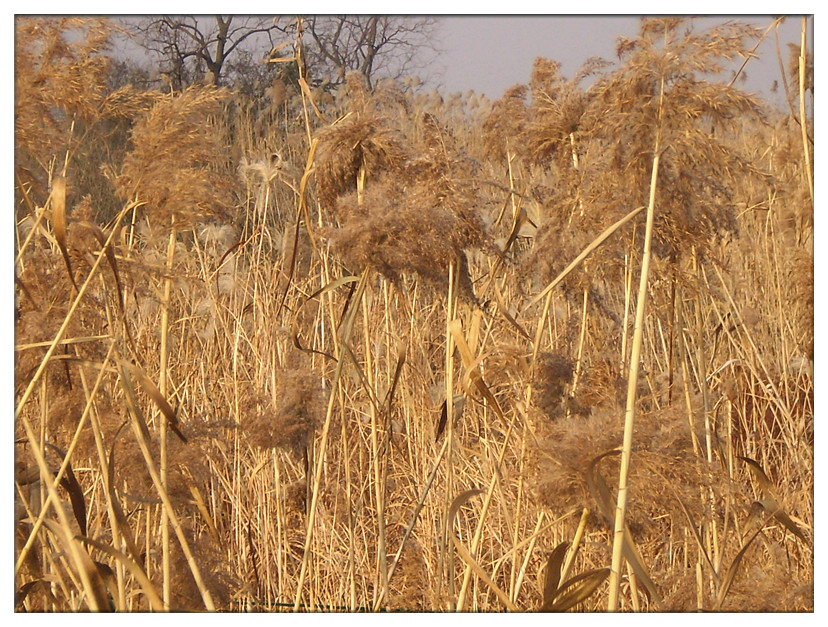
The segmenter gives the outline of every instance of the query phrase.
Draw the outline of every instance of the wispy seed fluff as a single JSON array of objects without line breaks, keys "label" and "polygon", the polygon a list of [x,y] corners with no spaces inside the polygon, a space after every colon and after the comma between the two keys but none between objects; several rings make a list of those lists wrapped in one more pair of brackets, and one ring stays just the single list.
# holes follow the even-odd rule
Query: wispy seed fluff
[{"label": "wispy seed fluff", "polygon": [[[346,142],[332,129],[320,135],[320,152],[324,155],[322,176],[319,180],[321,197],[330,201],[338,226],[327,230],[326,234],[345,265],[354,272],[370,266],[393,282],[399,283],[405,273],[412,273],[438,290],[444,290],[450,264],[454,264],[460,279],[460,296],[471,302],[476,301],[465,252],[470,249],[496,250],[478,211],[484,202],[472,181],[476,164],[460,155],[449,132],[439,126],[432,116],[427,115],[419,120],[423,138],[404,149],[401,143],[387,141],[392,136],[387,125],[356,143]],[[366,171],[363,191],[357,189],[356,180],[360,167]],[[330,158],[331,150],[346,150],[338,161]],[[342,128],[341,133],[351,136],[355,128]]]}]

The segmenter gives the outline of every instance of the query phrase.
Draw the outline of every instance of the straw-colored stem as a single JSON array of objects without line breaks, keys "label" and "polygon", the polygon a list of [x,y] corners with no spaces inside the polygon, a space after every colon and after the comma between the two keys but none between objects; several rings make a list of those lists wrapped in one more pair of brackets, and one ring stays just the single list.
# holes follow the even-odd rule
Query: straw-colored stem
[{"label": "straw-colored stem", "polygon": [[205,584],[199,568],[190,548],[167,491],[162,484],[160,476],[155,466],[147,439],[148,431],[142,413],[138,405],[126,367],[122,361],[120,369],[133,429],[146,466],[156,491],[162,502],[161,508],[166,510],[169,522],[175,533],[192,574],[205,606],[208,611],[216,611],[211,594]]},{"label": "straw-colored stem", "polygon": [[564,582],[568,579],[570,571],[579,551],[584,534],[589,514],[588,508],[583,508],[581,517],[577,528],[576,533],[564,564],[561,570],[560,581]]},{"label": "straw-colored stem", "polygon": [[456,314],[456,288],[458,283],[455,265],[452,261],[449,265],[448,276],[448,288],[446,308],[446,332],[445,379],[446,435],[448,446],[446,464],[446,484],[444,510],[444,533],[442,537],[442,549],[444,571],[447,579],[450,610],[454,609],[455,590],[454,571],[454,554],[451,548],[451,531],[450,526],[452,522],[449,517],[450,508],[454,497],[454,450],[455,434],[454,405],[453,401],[454,393],[454,384],[453,377],[455,348],[451,326]]},{"label": "straw-colored stem", "polygon": [[[75,534],[71,523],[65,510],[62,506],[54,507],[61,525],[57,528],[49,521],[45,521],[50,528],[57,533],[62,534],[61,543],[70,554],[81,580],[86,599],[91,611],[101,611],[106,609],[99,579],[94,576],[89,567],[91,559],[74,539]],[[29,441],[29,446],[40,470],[42,483],[46,487],[53,503],[61,503],[55,485],[51,480],[51,474],[42,449],[27,417],[23,414],[21,421]]]},{"label": "straw-colored stem", "polygon": [[[159,375],[158,389],[161,395],[167,397],[167,381],[169,334],[169,316],[175,249],[177,237],[177,230],[173,222],[169,236],[166,260],[166,276],[164,281],[163,296],[161,305]],[[166,509],[162,508],[160,521],[162,541],[162,596],[165,610],[170,610],[171,588],[171,568],[169,522]],[[167,491],[168,467],[168,440],[167,422],[162,416],[158,423],[159,433],[160,463],[160,478],[161,484]]]},{"label": "straw-colored stem", "polygon": [[[661,152],[660,126],[656,131],[650,190],[643,253],[630,360],[624,428],[619,477],[619,484],[614,526],[612,561],[609,585],[608,611],[616,611],[618,606],[621,572],[622,568],[628,492],[628,480],[632,450],[632,442],[636,410],[638,379],[640,365],[649,275],[654,217],[656,189]],[[660,89],[659,117],[661,116],[664,92],[664,81],[662,77]]]},{"label": "straw-colored stem", "polygon": [[[522,471],[519,476],[518,481],[515,511],[515,518],[512,541],[512,564],[510,576],[509,596],[513,603],[517,601],[517,576],[518,554],[517,545],[519,544],[520,526],[520,521],[524,499],[524,476]],[[524,432],[521,441],[521,451],[519,459],[520,469],[523,470],[523,464],[525,457],[527,439],[526,428],[524,425]]]},{"label": "straw-colored stem", "polygon": [[[318,499],[320,494],[320,489],[334,408],[337,396],[336,391],[340,383],[344,365],[347,360],[347,351],[341,351],[339,357],[334,374],[318,451],[316,455],[316,465],[314,470],[313,483],[310,496],[311,500],[307,517],[307,524],[303,556],[294,601],[294,611],[298,612],[301,606],[304,585],[308,572],[316,521]],[[348,342],[353,329],[354,321],[371,269],[366,268],[362,274],[346,318],[342,326],[340,344],[344,344]]]},{"label": "straw-colored stem", "polygon": [[79,421],[72,440],[68,448],[64,459],[53,481],[55,490],[49,490],[40,512],[34,524],[25,544],[21,550],[15,565],[15,573],[17,573],[24,562],[33,543],[53,502],[53,495],[57,493],[56,490],[64,476],[69,465],[71,458],[87,420],[93,407],[92,402],[102,382],[114,345],[110,345],[105,359],[101,366],[97,380]]},{"label": "straw-colored stem", "polygon": [[[583,357],[586,335],[589,291],[586,287],[583,291],[583,298],[581,324],[577,354],[570,393],[570,396],[575,397],[583,366]],[[567,417],[571,413],[569,408],[567,408]]]},{"label": "straw-colored stem", "polygon": [[807,49],[806,45],[807,23],[807,16],[802,16],[800,55],[798,59],[799,95],[799,104],[800,124],[803,143],[806,174],[809,188],[811,203],[813,206],[814,200],[814,184],[807,126],[805,95],[805,80]]},{"label": "straw-colored stem", "polygon": [[[387,565],[385,519],[385,488],[383,480],[384,473],[382,455],[380,449],[380,427],[378,423],[377,408],[375,402],[370,402],[369,410],[371,430],[370,435],[377,517],[377,553],[376,560],[378,581],[375,594],[380,594],[387,589]],[[368,289],[363,294],[362,302],[363,322],[363,338],[365,354],[365,373],[369,390],[376,390],[373,358],[371,348],[371,337],[368,312]]]},{"label": "straw-colored stem", "polygon": [[[519,412],[513,412],[512,417],[508,426],[498,458],[490,480],[476,530],[472,542],[470,555],[474,557],[478,550],[482,537],[484,526],[494,493],[495,488],[500,480],[505,457]],[[463,611],[465,600],[472,571],[472,566],[467,561],[467,566],[462,587],[458,596],[457,607],[458,612]],[[508,608],[513,601],[509,599]]]}]

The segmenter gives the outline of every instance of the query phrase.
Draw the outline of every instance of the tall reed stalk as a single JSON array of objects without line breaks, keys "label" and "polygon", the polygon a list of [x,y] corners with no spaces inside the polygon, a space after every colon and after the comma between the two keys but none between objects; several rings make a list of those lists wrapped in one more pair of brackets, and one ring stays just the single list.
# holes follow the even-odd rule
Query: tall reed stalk
[{"label": "tall reed stalk", "polygon": [[[177,237],[177,230],[172,215],[166,258],[166,276],[164,282],[161,310],[161,328],[158,390],[163,397],[167,397],[169,345],[168,335],[169,331],[169,315],[175,252]],[[166,509],[161,507],[160,522],[162,538],[162,564],[163,598],[165,611],[170,609],[171,589],[172,582],[171,578],[169,521]],[[158,422],[160,453],[160,482],[164,489],[168,490],[168,441],[167,420],[159,414]]]},{"label": "tall reed stalk", "polygon": [[812,206],[814,201],[814,183],[808,132],[805,101],[806,81],[807,45],[807,16],[803,16],[801,20],[800,43],[800,52],[798,58],[799,112],[804,155],[804,164]]},{"label": "tall reed stalk", "polygon": [[658,124],[653,149],[653,158],[642,260],[629,365],[628,383],[618,488],[617,502],[614,521],[612,563],[609,584],[608,611],[613,612],[618,609],[620,584],[625,539],[629,476],[633,444],[633,435],[635,423],[639,373],[642,357],[642,348],[652,249],[652,243],[658,173],[662,149],[660,121],[662,117],[665,81],[662,75],[659,90]]}]

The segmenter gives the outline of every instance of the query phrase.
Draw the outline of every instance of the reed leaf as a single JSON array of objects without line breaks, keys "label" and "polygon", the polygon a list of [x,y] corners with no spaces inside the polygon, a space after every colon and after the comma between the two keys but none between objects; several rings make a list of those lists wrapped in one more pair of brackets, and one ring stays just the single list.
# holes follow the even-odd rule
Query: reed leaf
[{"label": "reed leaf", "polygon": [[80,529],[81,535],[85,535],[87,531],[87,509],[82,487],[75,476],[70,462],[66,459],[66,452],[62,451],[59,447],[47,442],[46,445],[56,451],[65,461],[65,472],[60,481],[60,485],[66,490],[69,495],[73,513]]},{"label": "reed leaf", "polygon": [[573,608],[591,596],[608,577],[610,573],[610,568],[604,568],[590,570],[572,577],[558,587],[550,602],[546,600],[541,608],[542,612],[563,612]]},{"label": "reed leaf", "polygon": [[62,176],[56,176],[52,183],[52,192],[50,197],[51,219],[54,237],[58,245],[65,264],[68,276],[76,292],[79,290],[75,280],[70,257],[68,252],[67,241],[66,214],[66,179]]},{"label": "reed leaf", "polygon": [[560,579],[563,565],[569,545],[568,541],[558,544],[549,556],[544,571],[544,577],[542,601],[542,608],[552,604],[559,590]]},{"label": "reed leaf", "polygon": [[454,521],[461,507],[473,497],[485,492],[481,490],[469,490],[459,495],[454,500],[449,510],[448,518],[451,537],[455,547],[461,558],[472,570],[495,594],[502,603],[510,610],[515,612],[519,611],[518,607],[514,604],[506,593],[501,590],[476,561],[458,539],[454,530]]},{"label": "reed leaf", "polygon": [[86,544],[108,555],[125,566],[130,573],[135,577],[142,591],[146,597],[153,611],[164,611],[164,604],[144,571],[137,563],[128,556],[113,547],[98,540],[88,537],[82,536],[78,538]]},{"label": "reed leaf", "polygon": [[122,368],[128,369],[132,375],[138,382],[144,391],[153,401],[162,413],[166,420],[169,427],[179,438],[182,442],[187,443],[187,439],[181,431],[179,425],[177,414],[177,410],[173,408],[155,384],[139,366],[122,360],[121,363]]}]

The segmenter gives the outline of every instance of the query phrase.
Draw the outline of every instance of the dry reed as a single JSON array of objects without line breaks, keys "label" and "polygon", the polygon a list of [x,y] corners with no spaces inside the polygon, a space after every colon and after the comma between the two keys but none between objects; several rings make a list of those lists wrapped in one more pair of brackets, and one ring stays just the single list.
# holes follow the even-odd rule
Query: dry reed
[{"label": "dry reed", "polygon": [[[16,22],[15,582],[16,610],[429,611],[813,611],[814,535],[814,224],[806,155],[812,123],[773,109],[715,75],[750,52],[760,31],[730,22],[703,32],[677,17],[643,21],[637,37],[620,41],[617,64],[591,60],[569,80],[553,60],[538,59],[529,84],[513,87],[498,102],[383,86],[371,90],[355,76],[324,99],[284,74],[273,106],[256,106],[243,95],[201,86],[170,94],[106,88],[106,21],[20,17]],[[791,102],[813,90],[809,61],[799,41]],[[647,212],[652,226],[651,273],[641,272]],[[106,152],[105,127],[130,140]],[[623,519],[615,517],[619,482],[626,499]],[[629,420],[622,459],[625,405]]]}]

